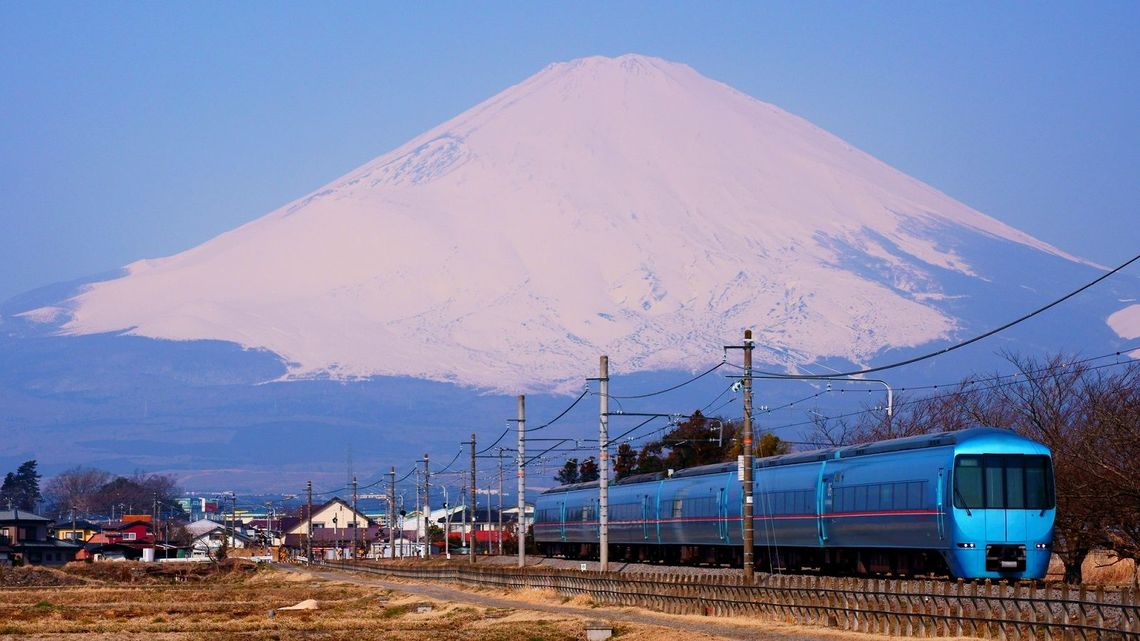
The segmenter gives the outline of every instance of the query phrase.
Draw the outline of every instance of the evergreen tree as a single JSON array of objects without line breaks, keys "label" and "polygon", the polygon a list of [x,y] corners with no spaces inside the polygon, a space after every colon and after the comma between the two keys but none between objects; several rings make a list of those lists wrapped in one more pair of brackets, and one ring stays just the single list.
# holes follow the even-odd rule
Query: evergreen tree
[{"label": "evergreen tree", "polygon": [[614,461],[614,471],[615,481],[631,475],[637,470],[637,454],[633,448],[629,443],[622,443],[617,449]]},{"label": "evergreen tree", "polygon": [[35,511],[37,503],[42,499],[39,487],[39,480],[41,476],[37,471],[37,461],[29,460],[20,465],[15,473],[7,473],[0,488],[0,507],[31,511]]},{"label": "evergreen tree", "polygon": [[721,419],[710,419],[697,410],[685,421],[677,425],[659,440],[646,444],[637,456],[636,473],[650,473],[669,469],[678,470],[696,466],[734,460],[738,453],[737,435],[739,424]]},{"label": "evergreen tree", "polygon": [[554,479],[562,484],[571,484],[579,482],[578,460],[575,457],[567,460]]},{"label": "evergreen tree", "polygon": [[579,482],[589,482],[599,480],[600,474],[599,468],[594,458],[590,457],[580,464],[578,474],[579,478]]}]

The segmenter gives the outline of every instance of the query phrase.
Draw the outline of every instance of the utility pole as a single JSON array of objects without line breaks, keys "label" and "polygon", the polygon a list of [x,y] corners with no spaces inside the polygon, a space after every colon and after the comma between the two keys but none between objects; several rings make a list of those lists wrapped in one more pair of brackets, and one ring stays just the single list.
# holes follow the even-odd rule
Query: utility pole
[{"label": "utility pole", "polygon": [[498,495],[498,555],[503,556],[503,525],[502,521],[503,499],[503,448],[499,447],[499,474],[498,478],[499,482]]},{"label": "utility pole", "polygon": [[306,557],[309,564],[313,562],[312,551],[312,512],[313,508],[312,499],[312,484],[311,480],[307,482],[307,518],[306,551]]},{"label": "utility pole", "polygon": [[423,459],[424,467],[424,499],[422,512],[423,516],[425,544],[424,553],[424,558],[430,558],[431,554],[431,535],[429,527],[430,520],[428,516],[430,512],[430,487],[429,480],[430,476],[429,465],[429,457],[426,452]]},{"label": "utility pole", "polygon": [[472,564],[476,561],[475,549],[476,535],[475,529],[476,527],[475,511],[476,501],[476,433],[471,433],[470,490],[471,530],[471,535],[469,547],[469,559]]},{"label": "utility pole", "polygon": [[602,572],[608,571],[608,382],[608,356],[602,355],[600,359],[600,373],[599,377],[600,387],[599,444],[599,568]]},{"label": "utility pole", "polygon": [[353,492],[352,496],[353,504],[352,502],[353,514],[352,520],[353,528],[353,544],[351,558],[356,561],[358,546],[358,538],[357,534],[358,530],[357,511],[357,478],[354,473],[352,480],[352,486]]},{"label": "utility pole", "polygon": [[518,509],[517,531],[518,567],[522,569],[525,565],[525,542],[526,538],[525,515],[525,461],[524,457],[525,443],[525,395],[519,395],[517,401],[518,457],[517,461]]},{"label": "utility pole", "polygon": [[[420,479],[420,471],[417,466],[414,470],[414,492],[416,506],[415,510],[416,514],[422,514],[422,499]],[[416,516],[414,525],[415,531],[415,545],[422,545],[422,538],[420,534],[420,516]],[[413,547],[413,556],[419,555]]]},{"label": "utility pole", "polygon": [[389,528],[389,533],[390,553],[394,559],[396,555],[395,548],[395,528],[396,524],[395,503],[395,466],[390,466],[389,506],[388,522]]},{"label": "utility pole", "polygon": [[237,527],[236,508],[236,493],[230,492],[231,506],[231,542],[230,551],[236,547],[236,531]]},{"label": "utility pole", "polygon": [[743,538],[743,572],[745,580],[751,582],[754,576],[754,531],[753,464],[752,405],[752,355],[753,345],[752,330],[746,329],[744,333],[744,346],[743,403],[744,408],[743,441],[743,473],[742,477],[744,501],[743,510],[744,523]]}]

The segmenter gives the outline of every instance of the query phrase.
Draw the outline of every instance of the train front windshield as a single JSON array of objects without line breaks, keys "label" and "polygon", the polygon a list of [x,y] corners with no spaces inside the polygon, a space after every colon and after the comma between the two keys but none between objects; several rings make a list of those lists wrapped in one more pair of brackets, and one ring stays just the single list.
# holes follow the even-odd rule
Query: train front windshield
[{"label": "train front windshield", "polygon": [[954,507],[962,509],[1018,509],[1041,510],[1051,509],[1056,506],[1050,457],[1035,455],[963,455],[956,458],[954,480]]}]

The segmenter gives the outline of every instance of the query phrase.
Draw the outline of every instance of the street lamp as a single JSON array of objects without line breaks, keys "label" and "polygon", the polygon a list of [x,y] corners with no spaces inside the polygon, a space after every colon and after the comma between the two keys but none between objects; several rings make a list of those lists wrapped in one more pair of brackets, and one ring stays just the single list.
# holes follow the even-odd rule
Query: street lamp
[{"label": "street lamp", "polygon": [[269,507],[271,516],[269,521],[267,521],[265,531],[266,551],[268,553],[273,541],[273,524],[275,521],[275,506],[273,501],[270,500],[265,503]]}]

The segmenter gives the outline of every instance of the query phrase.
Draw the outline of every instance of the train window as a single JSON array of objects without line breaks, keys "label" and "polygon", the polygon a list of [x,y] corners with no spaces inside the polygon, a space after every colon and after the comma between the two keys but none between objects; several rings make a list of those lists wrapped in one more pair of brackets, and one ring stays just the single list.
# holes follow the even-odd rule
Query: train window
[{"label": "train window", "polygon": [[985,504],[983,489],[984,485],[982,472],[981,457],[975,456],[959,456],[956,462],[954,480],[954,507],[962,509],[972,509],[983,508]]},{"label": "train window", "polygon": [[1026,509],[1051,509],[1054,505],[1053,477],[1049,458],[1044,456],[1027,456],[1025,460]]},{"label": "train window", "polygon": [[885,510],[889,510],[894,509],[893,487],[892,484],[884,484],[880,486],[880,509]]},{"label": "train window", "polygon": [[982,457],[976,456],[959,456],[956,464],[954,487],[956,508],[1018,509],[1051,509],[1055,502],[1049,457],[1020,455],[987,455]]},{"label": "train window", "polygon": [[1025,481],[1024,456],[1009,456],[1004,458],[1006,501],[1006,509],[1025,509]]},{"label": "train window", "polygon": [[674,499],[673,503],[672,518],[676,519],[681,518],[682,514],[683,506],[683,500],[678,498],[679,499]]},{"label": "train window", "polygon": [[995,509],[1005,509],[1005,501],[1004,476],[1000,457],[987,456],[983,458],[984,463],[985,503],[986,508]]},{"label": "train window", "polygon": [[868,508],[868,487],[864,485],[856,488],[855,507],[855,511],[866,511]]},{"label": "train window", "polygon": [[918,509],[922,507],[922,495],[923,483],[919,481],[907,483],[907,509]]},{"label": "train window", "polygon": [[880,496],[878,485],[869,485],[867,491],[866,510],[873,512],[878,511],[880,508],[879,502]]}]

